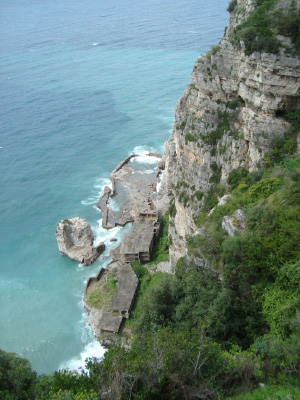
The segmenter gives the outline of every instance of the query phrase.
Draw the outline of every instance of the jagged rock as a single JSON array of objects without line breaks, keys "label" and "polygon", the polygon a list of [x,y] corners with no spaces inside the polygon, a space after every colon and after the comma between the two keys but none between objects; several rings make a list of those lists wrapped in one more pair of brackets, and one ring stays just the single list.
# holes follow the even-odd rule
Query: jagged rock
[{"label": "jagged rock", "polygon": [[158,169],[160,170],[164,170],[165,168],[165,161],[164,160],[160,160],[158,164]]},{"label": "jagged rock", "polygon": [[245,229],[246,225],[246,221],[244,212],[240,209],[237,209],[233,214],[232,216],[224,216],[223,219],[222,224],[222,228],[226,231],[229,236],[234,236],[235,232],[238,231],[242,231]]},{"label": "jagged rock", "polygon": [[79,217],[66,219],[60,221],[57,226],[56,231],[56,236],[58,247],[60,253],[67,256],[71,259],[79,262],[85,265],[89,265],[94,262],[99,255],[104,251],[105,247],[104,243],[100,243],[97,247],[93,247],[93,242],[94,238],[92,230],[87,221]]},{"label": "jagged rock", "polygon": [[230,194],[226,194],[228,195],[225,195],[219,199],[218,206],[222,206],[226,204],[228,199],[233,196]]},{"label": "jagged rock", "polygon": [[[232,196],[231,194],[227,194],[227,195],[222,196],[224,197],[219,198],[217,206],[222,206],[226,204],[228,199]],[[209,216],[214,212],[215,208],[215,207],[208,213],[208,217]]]}]

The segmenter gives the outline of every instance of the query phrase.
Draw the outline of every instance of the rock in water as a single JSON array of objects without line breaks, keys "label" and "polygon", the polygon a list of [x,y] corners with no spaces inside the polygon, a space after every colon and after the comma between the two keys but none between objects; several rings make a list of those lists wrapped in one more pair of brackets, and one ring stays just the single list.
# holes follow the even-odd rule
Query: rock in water
[{"label": "rock in water", "polygon": [[85,219],[78,217],[59,221],[56,230],[56,237],[60,253],[69,257],[69,258],[79,262],[85,265],[89,265],[94,262],[99,255],[104,251],[105,247],[104,243],[100,243],[97,247],[93,247],[94,236],[90,226]]}]

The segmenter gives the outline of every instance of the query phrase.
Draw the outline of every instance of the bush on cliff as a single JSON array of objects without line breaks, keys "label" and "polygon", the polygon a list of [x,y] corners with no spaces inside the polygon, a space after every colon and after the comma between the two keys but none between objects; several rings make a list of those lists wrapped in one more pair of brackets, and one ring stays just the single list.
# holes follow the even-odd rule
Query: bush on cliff
[{"label": "bush on cliff", "polygon": [[15,353],[8,353],[0,349],[0,398],[6,400],[13,400],[17,399],[24,400],[28,400],[32,399],[34,395],[34,391],[33,386],[37,379],[36,373],[32,371],[29,361],[23,358],[18,357]]},{"label": "bush on cliff", "polygon": [[299,29],[300,23],[300,10],[297,8],[295,0],[292,1],[290,5],[284,8],[280,7],[276,8],[277,0],[265,0],[263,1],[257,1],[257,7],[247,20],[236,27],[233,36],[233,42],[240,46],[240,41],[244,42],[246,55],[250,55],[254,52],[262,52],[275,54],[278,53],[282,45],[277,36],[277,35],[281,35],[290,37],[294,46],[294,49],[287,49],[291,52],[296,51],[298,54],[300,50],[300,33]]},{"label": "bush on cliff", "polygon": [[[189,238],[188,247],[190,253],[199,258],[204,254],[209,263],[210,270],[191,262],[189,258],[182,259],[177,263],[175,275],[160,273],[150,274],[147,266],[132,264],[140,282],[137,298],[129,320],[132,331],[132,346],[127,350],[114,346],[108,350],[103,361],[89,360],[88,367],[89,375],[61,371],[51,375],[37,378],[25,361],[21,369],[10,366],[10,358],[4,354],[0,371],[7,387],[0,387],[8,400],[15,399],[107,399],[217,399],[254,389],[259,382],[287,383],[300,378],[300,331],[299,320],[300,298],[300,184],[300,156],[263,171],[251,174],[238,171],[232,177],[233,195],[224,206],[215,206],[214,211],[203,219],[202,226],[203,234]],[[224,215],[231,215],[238,208],[243,208],[246,216],[246,230],[229,237],[221,226]],[[212,191],[203,203],[207,210],[211,208]],[[24,372],[8,374],[10,368]],[[17,387],[21,388],[19,394],[10,395]],[[254,400],[262,392],[253,392]],[[281,387],[273,392],[284,393]],[[14,383],[20,381],[19,386]]]}]

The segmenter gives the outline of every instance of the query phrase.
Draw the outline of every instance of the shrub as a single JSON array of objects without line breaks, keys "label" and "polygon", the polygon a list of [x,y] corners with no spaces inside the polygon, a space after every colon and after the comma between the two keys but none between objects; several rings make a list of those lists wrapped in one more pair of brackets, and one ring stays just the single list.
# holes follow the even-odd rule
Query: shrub
[{"label": "shrub", "polygon": [[167,261],[169,260],[169,239],[168,235],[169,223],[169,214],[167,213],[166,212],[160,222],[160,230],[158,238],[153,247],[153,250],[151,256],[151,261],[149,262],[156,264],[160,262]]},{"label": "shrub", "polygon": [[210,182],[218,184],[220,182],[221,176],[221,172],[222,168],[218,166],[216,162],[212,162],[210,166],[213,172],[213,174],[210,179]]},{"label": "shrub", "polygon": [[227,8],[227,11],[231,13],[234,11],[237,5],[237,0],[231,0]]},{"label": "shrub", "polygon": [[210,50],[206,53],[206,57],[209,59],[219,51],[221,47],[220,45],[212,45]]},{"label": "shrub", "polygon": [[222,113],[219,110],[218,115],[218,125],[216,130],[209,133],[208,135],[202,136],[202,139],[206,144],[211,145],[216,145],[218,141],[222,138],[224,134],[230,130],[230,121],[231,115],[227,112]]},{"label": "shrub", "polygon": [[197,140],[197,138],[189,133],[185,135],[185,138],[187,142],[196,142]]},{"label": "shrub", "polygon": [[239,107],[243,105],[244,105],[245,101],[244,103],[243,99],[239,96],[236,97],[231,100],[228,100],[226,103],[226,107],[230,109],[234,110]]},{"label": "shrub", "polygon": [[15,353],[8,353],[0,349],[0,399],[11,400],[19,399],[26,400],[30,400],[35,397],[33,396],[34,390],[33,388],[36,381],[37,377],[36,373],[32,371],[29,361],[23,358],[18,357]]},{"label": "shrub", "polygon": [[196,191],[194,194],[194,195],[200,202],[202,200],[203,196],[203,192],[199,191]]},{"label": "shrub", "polygon": [[249,175],[249,171],[245,168],[243,167],[239,167],[231,171],[228,177],[228,182],[232,189],[236,188],[239,184],[245,182],[245,177],[246,179]]},{"label": "shrub", "polygon": [[177,211],[176,209],[175,200],[174,198],[170,201],[168,211],[170,216],[173,217],[175,217]]},{"label": "shrub", "polygon": [[246,55],[249,55],[256,51],[277,54],[282,45],[277,38],[277,35],[284,35],[291,38],[297,52],[300,50],[300,33],[299,29],[300,21],[300,11],[297,9],[295,1],[292,1],[290,6],[285,8],[275,8],[276,4],[276,0],[266,0],[262,1],[257,1],[257,7],[247,20],[243,23],[236,27],[233,36],[233,41],[238,45],[242,39],[245,45],[245,51]]},{"label": "shrub", "polygon": [[280,186],[281,182],[279,178],[272,177],[270,178],[265,178],[261,180],[250,188],[248,192],[248,198],[250,202],[253,202],[258,200],[261,198],[265,198],[269,196],[272,193]]}]

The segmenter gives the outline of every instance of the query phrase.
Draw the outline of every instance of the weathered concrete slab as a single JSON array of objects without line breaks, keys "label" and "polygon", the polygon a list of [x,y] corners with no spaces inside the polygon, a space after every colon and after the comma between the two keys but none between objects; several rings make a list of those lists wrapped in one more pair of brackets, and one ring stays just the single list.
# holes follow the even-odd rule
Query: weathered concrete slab
[{"label": "weathered concrete slab", "polygon": [[120,260],[125,263],[125,262],[138,261],[138,262],[145,261],[149,261],[154,242],[156,238],[159,231],[159,224],[157,220],[153,220],[149,218],[143,218],[135,221],[130,232],[124,236],[120,248]]},{"label": "weathered concrete slab", "polygon": [[[84,300],[85,306],[90,314],[89,322],[97,334],[102,331],[114,333],[117,333],[124,317],[128,318],[130,309],[132,305],[138,285],[138,279],[129,264],[122,265],[117,261],[113,261],[108,265],[106,269],[101,269],[97,276],[88,280],[86,286]],[[89,304],[88,299],[90,294],[95,290],[99,290],[96,285],[100,280],[105,279],[106,275],[112,272],[116,274],[117,284],[116,291],[113,296],[108,310],[103,308],[97,311]]]},{"label": "weathered concrete slab", "polygon": [[[138,155],[131,155],[121,162],[113,171],[110,175],[110,179],[113,187],[112,191],[106,186],[103,194],[100,198],[97,205],[103,212],[102,226],[107,229],[117,226],[123,226],[127,223],[135,220],[140,217],[157,219],[157,211],[154,203],[152,199],[154,193],[156,189],[156,168],[152,170],[149,165],[150,169],[145,171],[137,169],[137,164],[134,159]],[[109,207],[109,201],[110,197],[114,197],[120,205],[120,210],[112,212]],[[148,153],[148,156],[157,159],[157,164],[160,157],[159,155]]]},{"label": "weathered concrete slab", "polygon": [[132,305],[134,298],[138,285],[138,279],[135,274],[130,265],[128,264],[123,265],[119,264],[119,266],[117,270],[117,274],[118,284],[116,293],[113,296],[110,308],[112,312],[118,312],[126,314],[127,318]]},{"label": "weathered concrete slab", "polygon": [[101,331],[114,333],[118,333],[123,319],[123,316],[119,314],[116,315],[110,312],[104,312],[98,323],[98,327]]}]

